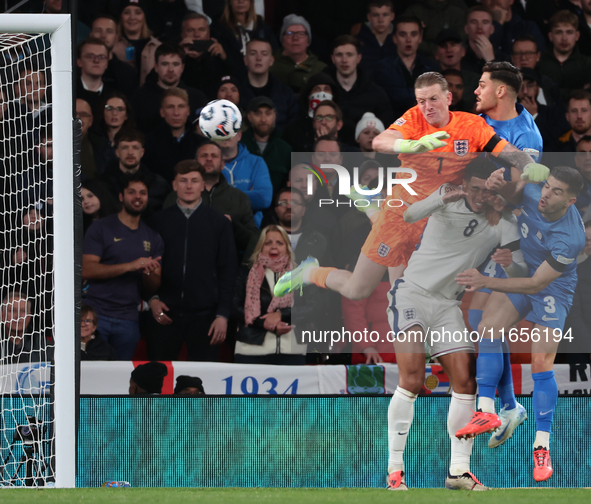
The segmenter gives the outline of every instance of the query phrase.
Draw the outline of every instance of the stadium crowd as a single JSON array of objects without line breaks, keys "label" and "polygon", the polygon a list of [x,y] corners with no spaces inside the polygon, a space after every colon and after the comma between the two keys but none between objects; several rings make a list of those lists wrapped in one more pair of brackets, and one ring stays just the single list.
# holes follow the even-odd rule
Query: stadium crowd
[{"label": "stadium crowd", "polygon": [[[346,205],[319,209],[318,200],[331,197],[337,175],[327,170],[328,186],[314,183],[313,194],[308,194],[307,162],[341,164],[344,155],[353,156],[361,169],[360,184],[369,184],[377,175],[379,166],[396,166],[396,157],[373,152],[372,140],[415,104],[414,81],[426,71],[442,72],[453,96],[450,110],[475,113],[476,91],[485,62],[506,60],[522,70],[523,82],[517,101],[531,114],[543,138],[544,163],[573,165],[582,173],[586,186],[576,204],[587,227],[587,243],[579,268],[579,283],[568,323],[579,337],[591,336],[591,319],[584,308],[590,297],[591,208],[591,0],[225,0],[88,0],[79,2],[76,97],[76,115],[82,123],[81,164],[84,223],[83,266],[82,359],[217,361],[285,364],[394,362],[392,345],[355,344],[335,349],[323,344],[302,344],[301,333],[343,326],[349,330],[390,331],[386,313],[389,284],[387,275],[369,298],[357,302],[316,287],[280,301],[271,294],[279,276],[311,255],[323,265],[352,271],[373,224],[366,214]],[[24,343],[20,326],[10,333],[11,347],[24,344],[37,352],[44,346],[42,328],[51,325],[51,300],[40,294],[51,278],[51,243],[38,232],[51,226],[51,190],[41,185],[17,207],[26,209],[18,215],[4,212],[2,269],[5,285],[21,285],[23,292],[5,294],[1,318],[6,332],[17,303],[28,313],[25,323],[39,326]],[[52,116],[45,102],[46,69],[25,58],[13,85],[3,83],[3,116],[23,118],[36,129],[34,161],[42,170],[31,170],[32,162],[18,168],[36,179],[52,170],[51,127],[39,127],[40,118]],[[197,126],[200,111],[212,99],[227,98],[242,110],[243,131],[225,142],[208,141]],[[44,13],[61,12],[61,0],[44,0]],[[14,193],[10,177],[2,178],[5,194]],[[35,257],[43,257],[42,272],[31,266]],[[12,140],[3,137],[4,153]],[[313,153],[299,158],[291,153]]]}]

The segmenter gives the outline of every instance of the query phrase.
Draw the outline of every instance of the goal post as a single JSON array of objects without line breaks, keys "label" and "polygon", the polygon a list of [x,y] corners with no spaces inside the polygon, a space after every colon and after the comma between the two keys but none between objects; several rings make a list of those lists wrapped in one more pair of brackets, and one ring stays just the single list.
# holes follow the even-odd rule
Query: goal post
[{"label": "goal post", "polygon": [[[52,175],[53,220],[53,249],[49,253],[53,255],[53,285],[49,285],[48,305],[53,307],[51,333],[54,343],[54,355],[52,411],[54,469],[55,487],[75,488],[76,470],[76,370],[75,277],[74,208],[75,196],[73,161],[72,64],[71,19],[68,14],[0,14],[0,35],[10,39],[6,34],[49,35],[50,62],[45,71],[51,86],[51,122],[49,126],[53,136]],[[6,44],[0,51],[11,50]]]}]

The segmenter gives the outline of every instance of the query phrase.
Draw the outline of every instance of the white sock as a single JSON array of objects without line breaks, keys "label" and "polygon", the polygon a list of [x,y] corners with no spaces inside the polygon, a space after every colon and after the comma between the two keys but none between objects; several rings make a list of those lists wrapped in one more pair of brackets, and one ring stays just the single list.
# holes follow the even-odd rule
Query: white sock
[{"label": "white sock", "polygon": [[404,471],[403,455],[408,434],[410,428],[414,417],[414,405],[417,395],[410,392],[398,386],[391,400],[388,410],[388,446],[389,450],[388,467],[388,474],[397,471]]},{"label": "white sock", "polygon": [[304,285],[310,285],[311,283],[309,278],[311,270],[315,268],[317,266],[312,266],[310,267],[306,267],[302,272],[302,278]]},{"label": "white sock", "polygon": [[470,471],[470,458],[474,439],[460,440],[454,435],[458,430],[466,425],[472,417],[476,404],[476,395],[468,394],[459,394],[452,391],[452,397],[449,408],[447,425],[451,443],[451,452],[450,475],[455,476],[461,475]]},{"label": "white sock", "polygon": [[544,449],[549,450],[549,446],[550,432],[542,431],[536,431],[536,435],[533,447],[535,449],[541,445]]},{"label": "white sock", "polygon": [[488,398],[489,397],[480,396],[478,400],[478,407],[482,412],[491,413],[495,413],[495,403],[494,399]]}]

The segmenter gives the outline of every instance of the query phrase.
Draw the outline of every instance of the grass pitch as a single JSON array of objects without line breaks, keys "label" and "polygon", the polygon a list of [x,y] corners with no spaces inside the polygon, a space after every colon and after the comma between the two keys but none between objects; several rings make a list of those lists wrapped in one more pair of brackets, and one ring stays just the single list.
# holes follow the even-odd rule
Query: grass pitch
[{"label": "grass pitch", "polygon": [[279,489],[275,488],[239,489],[135,488],[87,489],[0,489],[0,499],[3,504],[41,503],[46,504],[84,503],[135,504],[164,503],[177,504],[252,504],[304,503],[309,504],[323,503],[346,504],[393,504],[432,504],[462,503],[466,502],[488,504],[497,504],[503,501],[514,503],[549,504],[568,504],[591,502],[591,489],[501,489],[488,492],[473,492],[449,491],[442,489],[417,489],[406,492],[390,492],[383,489]]}]

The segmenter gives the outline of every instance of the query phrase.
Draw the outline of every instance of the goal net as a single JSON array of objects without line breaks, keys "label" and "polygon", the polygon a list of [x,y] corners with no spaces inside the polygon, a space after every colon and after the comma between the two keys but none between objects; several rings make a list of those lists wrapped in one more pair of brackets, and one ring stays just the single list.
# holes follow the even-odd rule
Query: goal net
[{"label": "goal net", "polygon": [[[0,486],[74,486],[75,469],[74,374],[75,355],[74,348],[74,292],[73,207],[71,60],[69,16],[14,15],[0,15],[0,264],[2,279],[0,286],[0,389],[3,397],[0,421]],[[72,439],[64,444],[59,438],[66,435]]]}]

